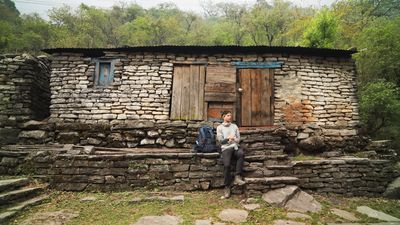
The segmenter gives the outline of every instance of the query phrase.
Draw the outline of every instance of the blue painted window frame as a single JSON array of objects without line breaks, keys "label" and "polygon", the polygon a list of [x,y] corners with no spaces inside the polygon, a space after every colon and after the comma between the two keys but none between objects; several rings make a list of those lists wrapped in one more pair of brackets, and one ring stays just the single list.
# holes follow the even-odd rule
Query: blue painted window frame
[{"label": "blue painted window frame", "polygon": [[[96,64],[94,78],[94,86],[97,87],[105,87],[109,86],[113,83],[114,79],[115,60],[110,60],[96,59],[95,62]],[[105,67],[101,67],[102,65],[106,65],[108,66],[108,70],[105,74],[101,72],[105,71],[101,69]]]},{"label": "blue painted window frame", "polygon": [[253,62],[255,61],[249,62],[245,62],[240,61],[236,62],[232,62],[232,65],[236,66],[237,69],[255,68],[266,69],[281,68],[284,63],[283,61],[275,61],[257,62]]}]

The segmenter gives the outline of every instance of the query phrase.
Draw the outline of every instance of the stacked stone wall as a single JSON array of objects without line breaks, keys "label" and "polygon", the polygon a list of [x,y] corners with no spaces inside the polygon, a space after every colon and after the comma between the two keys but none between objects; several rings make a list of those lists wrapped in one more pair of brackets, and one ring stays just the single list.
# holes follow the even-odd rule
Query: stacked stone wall
[{"label": "stacked stone wall", "polygon": [[49,80],[50,72],[50,61],[45,57],[36,57],[26,54],[21,55],[4,55],[0,56],[0,138],[0,144],[5,143],[16,143],[21,124],[31,119],[40,120],[49,116],[50,96]]},{"label": "stacked stone wall", "polygon": [[[133,153],[83,154],[79,151],[72,150],[66,146],[38,146],[21,151],[20,146],[18,151],[0,151],[0,174],[25,174],[44,175],[53,187],[60,190],[80,191],[85,190],[130,190],[138,188],[159,188],[167,190],[206,190],[212,188],[219,188],[223,186],[222,164],[218,163],[219,155],[215,153],[204,154],[183,152]],[[296,161],[282,165],[275,165],[266,166],[270,172],[269,178],[252,178],[256,180],[265,179],[270,181],[271,185],[256,184],[250,183],[247,188],[248,193],[261,194],[260,190],[277,188],[283,185],[282,181],[295,181],[291,177],[298,177],[297,183],[304,190],[317,193],[335,193],[348,196],[381,196],[387,186],[399,173],[395,172],[389,160],[372,160],[364,158],[340,158],[322,160]],[[251,163],[245,162],[245,171],[252,167]]]},{"label": "stacked stone wall", "polygon": [[[67,123],[109,123],[114,124],[134,120],[148,120],[158,122],[169,122],[169,116],[174,63],[181,63],[202,62],[210,64],[218,64],[230,66],[232,62],[243,61],[284,61],[282,68],[274,69],[275,78],[274,87],[275,104],[274,109],[274,125],[299,125],[312,123],[320,127],[325,137],[330,140],[339,142],[345,138],[357,135],[355,127],[359,122],[356,92],[355,68],[353,60],[349,58],[336,58],[279,54],[245,55],[218,54],[212,55],[192,55],[153,53],[138,53],[106,52],[102,59],[119,59],[115,64],[114,83],[107,87],[94,87],[95,64],[93,58],[85,57],[81,54],[63,53],[54,54],[51,79],[52,100],[51,115],[52,121]],[[302,134],[297,138],[304,139],[306,135]]]}]

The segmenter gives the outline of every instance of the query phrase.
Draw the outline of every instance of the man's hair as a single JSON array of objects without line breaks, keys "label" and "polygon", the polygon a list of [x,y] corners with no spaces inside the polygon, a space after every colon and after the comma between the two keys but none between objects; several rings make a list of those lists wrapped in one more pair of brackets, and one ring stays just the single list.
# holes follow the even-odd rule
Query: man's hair
[{"label": "man's hair", "polygon": [[226,115],[230,113],[231,114],[233,113],[230,111],[222,111],[221,114],[221,118],[222,118]]}]

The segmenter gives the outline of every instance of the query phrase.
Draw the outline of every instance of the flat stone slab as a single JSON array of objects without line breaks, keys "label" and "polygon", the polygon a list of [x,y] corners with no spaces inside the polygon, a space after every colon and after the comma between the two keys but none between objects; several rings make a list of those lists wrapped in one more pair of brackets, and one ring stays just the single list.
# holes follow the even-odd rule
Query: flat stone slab
[{"label": "flat stone slab", "polygon": [[375,218],[383,221],[392,222],[400,222],[400,219],[397,218],[387,214],[373,209],[367,206],[359,206],[358,208],[357,206],[357,211],[360,213],[364,214],[372,218]]},{"label": "flat stone slab", "polygon": [[274,223],[274,225],[306,225],[306,223],[294,221],[286,220],[275,220]]},{"label": "flat stone slab", "polygon": [[257,209],[261,207],[260,204],[246,204],[242,206],[247,210],[250,211]]},{"label": "flat stone slab", "polygon": [[246,210],[234,209],[225,209],[221,211],[218,217],[223,221],[237,223],[245,222],[248,216],[248,212]]},{"label": "flat stone slab", "polygon": [[306,214],[294,212],[288,212],[287,215],[288,218],[291,219],[295,219],[299,218],[304,219],[311,219],[311,216],[310,216]]},{"label": "flat stone slab", "polygon": [[62,210],[60,211],[39,213],[35,214],[21,223],[23,225],[35,225],[39,224],[44,225],[62,225],[67,224],[70,220],[79,216],[79,213],[75,212],[65,211],[67,210]]},{"label": "flat stone slab", "polygon": [[195,225],[212,225],[211,221],[209,220],[196,220],[195,223]]},{"label": "flat stone slab", "polygon": [[263,200],[270,204],[276,205],[281,207],[285,205],[286,203],[299,189],[297,186],[286,186],[286,187],[273,190],[269,191],[262,196]]},{"label": "flat stone slab", "polygon": [[134,198],[129,201],[131,203],[138,203],[148,201],[170,201],[183,202],[185,198],[184,199],[184,195],[179,195],[177,196],[168,197],[162,196],[156,196],[141,198]]},{"label": "flat stone slab", "polygon": [[355,217],[356,216],[352,213],[348,212],[347,211],[335,208],[334,208],[330,210],[332,211],[331,212],[336,215],[346,220],[351,221],[359,221],[359,218]]},{"label": "flat stone slab", "polygon": [[97,200],[97,198],[93,196],[87,196],[89,197],[85,197],[79,200],[82,202],[89,202]]},{"label": "flat stone slab", "polygon": [[318,212],[322,210],[322,208],[321,204],[314,199],[311,195],[303,191],[299,191],[290,200],[286,203],[285,208],[291,210],[304,213],[307,212]]},{"label": "flat stone slab", "polygon": [[178,225],[181,221],[180,217],[179,217],[167,215],[163,216],[146,216],[139,218],[139,220],[135,223],[133,225],[174,225]]}]

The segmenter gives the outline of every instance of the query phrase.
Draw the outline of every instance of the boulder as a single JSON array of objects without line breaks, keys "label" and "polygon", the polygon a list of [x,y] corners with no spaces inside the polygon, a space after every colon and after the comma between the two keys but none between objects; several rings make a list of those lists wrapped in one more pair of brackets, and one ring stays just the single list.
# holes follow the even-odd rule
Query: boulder
[{"label": "boulder", "polygon": [[286,202],[296,194],[299,190],[300,189],[296,186],[286,186],[286,187],[273,190],[269,191],[262,196],[263,200],[270,204],[276,205],[282,207],[286,204]]},{"label": "boulder", "polygon": [[299,191],[295,196],[286,203],[285,208],[291,210],[301,212],[303,213],[308,212],[318,212],[322,210],[322,208],[321,204],[314,199],[311,195],[303,191]]},{"label": "boulder", "polygon": [[326,146],[326,145],[323,138],[320,136],[314,136],[310,137],[300,141],[298,145],[300,149],[310,152],[320,152],[324,150]]},{"label": "boulder", "polygon": [[389,184],[384,193],[384,197],[395,199],[400,199],[400,177],[397,178]]}]

